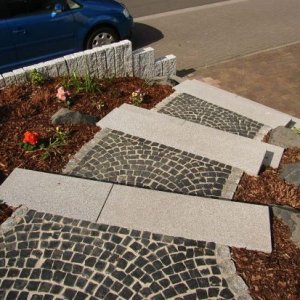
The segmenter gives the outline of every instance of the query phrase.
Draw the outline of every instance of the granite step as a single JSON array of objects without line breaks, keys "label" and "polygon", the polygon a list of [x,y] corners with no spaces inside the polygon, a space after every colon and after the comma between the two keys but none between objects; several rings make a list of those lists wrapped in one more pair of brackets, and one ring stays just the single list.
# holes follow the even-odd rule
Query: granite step
[{"label": "granite step", "polygon": [[234,134],[261,141],[264,137],[271,129],[270,127],[246,117],[196,97],[190,95],[186,93],[181,93],[175,92],[157,105],[153,110],[168,115],[199,124],[224,131]]},{"label": "granite step", "polygon": [[239,169],[193,154],[134,136],[105,128],[95,135],[92,141],[86,144],[70,161],[64,170],[64,174],[85,178],[153,189],[163,191],[173,192],[182,194],[216,198],[232,199],[243,172]]},{"label": "granite step", "polygon": [[5,224],[0,225],[0,252],[1,262],[0,299],[89,299],[93,300],[102,299],[123,299],[130,300],[178,298],[185,300],[192,299],[252,299],[249,295],[248,289],[242,278],[238,275],[228,247],[211,242],[174,237],[146,231],[133,230],[113,225],[101,224],[28,209],[21,206]]},{"label": "granite step", "polygon": [[194,154],[224,163],[240,169],[251,175],[257,175],[262,165],[270,165],[275,168],[278,167],[283,152],[283,148],[278,147],[240,136],[177,118],[144,109],[130,105],[126,104],[114,110],[98,122],[97,125],[103,128],[110,128],[114,130],[120,131],[171,147]]},{"label": "granite step", "polygon": [[286,126],[291,122],[292,118],[290,115],[281,112],[261,104],[248,99],[229,92],[219,88],[215,87],[203,82],[196,80],[186,80],[173,88],[179,93],[186,93],[192,96],[196,97],[205,101],[236,113],[256,121],[272,128],[276,128],[278,126]]},{"label": "granite step", "polygon": [[197,240],[204,240],[231,246],[268,252],[272,252],[271,241],[269,211],[268,206],[263,206],[220,200],[182,195],[172,193],[156,191],[88,180],[65,176],[20,169],[15,169],[0,187],[0,198],[14,207],[22,204],[35,210],[53,214],[116,226]]}]

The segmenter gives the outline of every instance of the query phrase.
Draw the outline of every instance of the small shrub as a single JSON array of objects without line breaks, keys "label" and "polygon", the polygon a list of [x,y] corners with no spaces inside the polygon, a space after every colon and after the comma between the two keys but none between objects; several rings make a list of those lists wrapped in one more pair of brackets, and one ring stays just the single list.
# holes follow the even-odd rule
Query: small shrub
[{"label": "small shrub", "polygon": [[73,73],[68,79],[64,81],[63,85],[66,89],[75,88],[77,93],[78,92],[95,93],[96,93],[101,91],[100,86],[96,79],[95,78],[90,76],[90,74],[86,74],[84,77],[80,77],[75,73]]},{"label": "small shrub", "polygon": [[144,98],[144,94],[142,93],[140,89],[139,90],[132,92],[131,96],[131,100],[132,104],[136,106],[140,106],[143,102]]},{"label": "small shrub", "polygon": [[43,75],[44,74],[42,74],[35,69],[31,71],[29,75],[29,78],[32,85],[40,86],[44,84],[45,83],[45,79]]}]

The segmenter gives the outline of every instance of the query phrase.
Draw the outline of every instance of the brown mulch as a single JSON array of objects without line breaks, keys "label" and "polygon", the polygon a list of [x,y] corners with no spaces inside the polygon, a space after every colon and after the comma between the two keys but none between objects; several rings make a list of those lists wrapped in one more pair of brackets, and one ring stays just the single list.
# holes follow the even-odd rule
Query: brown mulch
[{"label": "brown mulch", "polygon": [[269,300],[296,300],[300,299],[300,249],[298,249],[290,239],[290,232],[288,226],[284,224],[278,219],[274,217],[272,226],[273,242],[273,250],[271,254],[260,252],[234,248],[231,249],[232,257],[235,262],[238,273],[244,279],[248,286],[252,297],[260,300],[264,299]]},{"label": "brown mulch", "polygon": [[[100,129],[95,125],[68,125],[60,126],[61,130],[68,133],[67,143],[58,147],[52,151],[50,157],[43,159],[42,155],[46,150],[29,151],[24,150],[19,143],[22,142],[23,136],[26,131],[34,131],[38,133],[41,139],[48,141],[55,134],[56,126],[52,125],[50,121],[51,116],[61,108],[68,107],[56,99],[57,89],[65,79],[61,78],[57,78],[37,87],[30,84],[7,87],[0,91],[0,138],[1,142],[0,153],[0,184],[4,181],[9,174],[17,167],[40,171],[55,172],[60,172],[68,162],[71,157],[87,142],[92,139],[95,134]],[[97,82],[99,88],[96,93],[76,92],[75,87],[69,89],[74,100],[74,105],[69,109],[101,118],[117,107],[124,103],[131,103],[131,93],[139,89],[145,96],[141,107],[149,109],[153,107],[172,92],[172,87],[165,85],[150,85],[140,78],[125,77],[125,78],[104,79]],[[4,220],[4,216],[11,215],[11,209],[3,203],[0,207],[2,218],[0,222]]]},{"label": "brown mulch", "polygon": [[280,168],[285,164],[295,162],[300,162],[300,148],[293,148],[285,150],[279,169],[268,168],[261,172],[258,177],[244,174],[240,182],[234,197],[234,200],[252,203],[263,204],[268,204],[287,205],[300,210],[300,190],[294,185],[287,182],[280,178],[279,173]]}]

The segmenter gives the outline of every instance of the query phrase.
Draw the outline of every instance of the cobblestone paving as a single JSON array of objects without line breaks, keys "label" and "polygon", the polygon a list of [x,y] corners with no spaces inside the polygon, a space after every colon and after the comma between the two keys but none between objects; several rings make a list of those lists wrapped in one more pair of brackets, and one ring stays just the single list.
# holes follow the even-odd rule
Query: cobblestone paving
[{"label": "cobblestone paving", "polygon": [[0,226],[0,299],[7,299],[146,299],[247,299],[247,288],[236,272],[228,247],[217,245],[211,242],[196,241],[127,229],[114,226],[92,223],[38,212],[21,208],[21,215],[18,210],[13,216],[14,221]]},{"label": "cobblestone paving", "polygon": [[[86,178],[101,180],[129,185],[192,195],[217,198],[221,197],[231,199],[237,184],[236,180],[240,178],[241,172],[234,172],[238,170],[227,165],[199,156],[185,152],[137,137],[113,130],[105,129],[98,134],[88,148],[83,150],[74,160],[69,163],[64,172],[66,174]],[[232,173],[237,173],[237,176],[233,176]],[[226,183],[231,189],[226,188]]]},{"label": "cobblestone paving", "polygon": [[166,114],[210,127],[242,136],[250,138],[254,138],[263,126],[264,125],[253,120],[203,100],[187,94],[183,93],[174,98],[164,106],[158,109],[158,112]]}]

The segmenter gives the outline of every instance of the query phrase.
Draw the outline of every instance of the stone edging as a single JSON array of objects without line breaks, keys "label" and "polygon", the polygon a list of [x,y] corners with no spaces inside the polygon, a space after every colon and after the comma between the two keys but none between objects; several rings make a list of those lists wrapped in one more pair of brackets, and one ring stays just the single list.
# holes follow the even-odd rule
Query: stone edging
[{"label": "stone edging", "polygon": [[217,244],[216,247],[217,259],[217,263],[220,269],[222,275],[225,279],[226,280],[231,291],[235,293],[236,297],[235,299],[240,300],[251,300],[252,298],[249,293],[248,287],[247,286],[244,281],[236,272],[236,268],[234,263],[232,259],[231,258],[230,249],[228,246],[220,245]]},{"label": "stone edging", "polygon": [[96,133],[92,139],[81,147],[78,151],[73,157],[74,158],[70,159],[68,163],[62,171],[62,174],[67,174],[73,170],[77,165],[77,162],[82,160],[89,151],[92,150],[95,145],[107,135],[112,131],[112,130],[108,128],[103,128],[105,129],[101,129],[101,131]]},{"label": "stone edging", "polygon": [[169,77],[176,74],[176,57],[173,55],[169,55],[156,59],[154,55],[154,49],[150,47],[138,49],[132,52],[132,44],[128,39],[117,43],[83,51],[67,55],[63,57],[54,59],[22,68],[17,69],[6,73],[0,74],[0,88],[13,84],[21,83],[25,83],[30,80],[29,76],[31,71],[36,70],[42,74],[47,78],[52,78],[60,76],[66,76],[74,74],[81,76],[85,76],[88,74],[96,78],[111,77],[136,76],[145,79],[150,79],[156,76],[160,76]]}]

